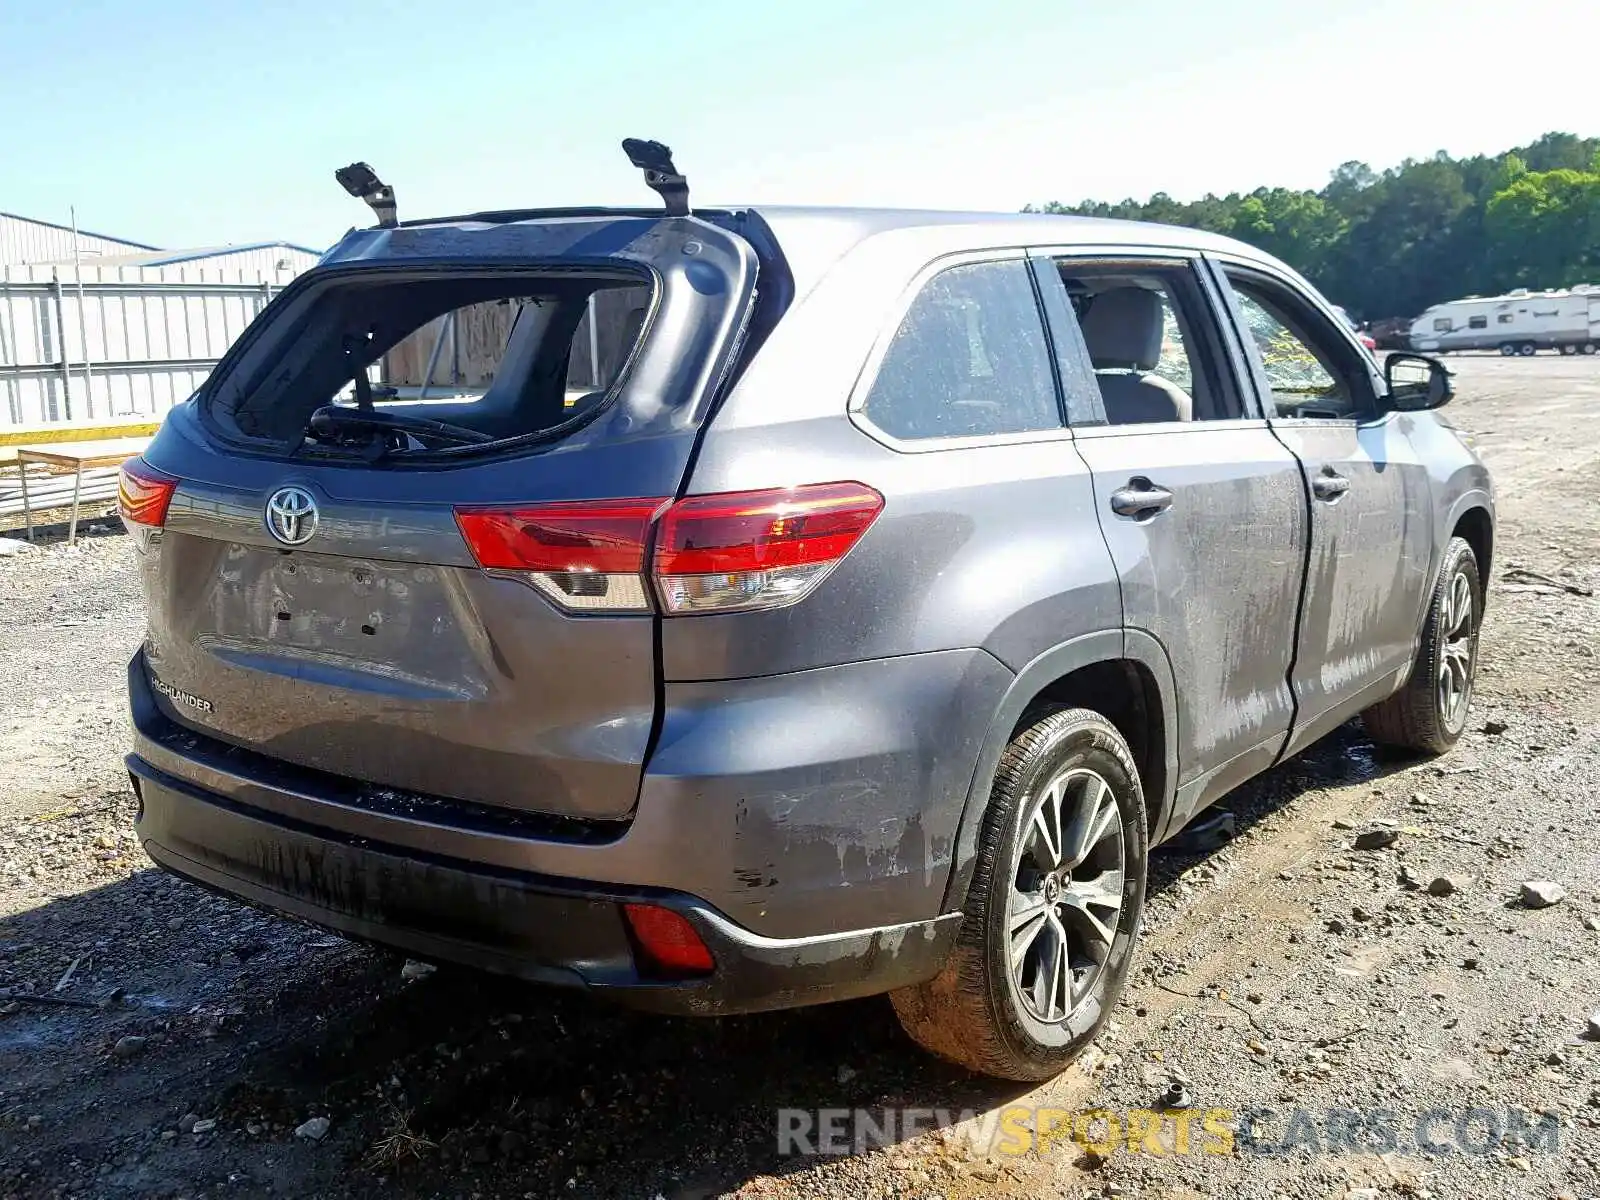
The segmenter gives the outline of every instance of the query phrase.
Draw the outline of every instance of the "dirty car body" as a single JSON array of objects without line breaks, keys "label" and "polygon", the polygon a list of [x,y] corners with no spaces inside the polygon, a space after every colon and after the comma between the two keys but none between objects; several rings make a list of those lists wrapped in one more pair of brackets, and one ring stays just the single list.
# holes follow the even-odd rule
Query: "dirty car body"
[{"label": "dirty car body", "polygon": [[[1465,535],[1488,571],[1494,510],[1486,471],[1438,413],[1388,403],[1393,384],[1306,281],[1256,249],[1191,230],[1065,217],[730,208],[681,216],[632,211],[506,212],[353,232],[271,304],[195,397],[174,410],[125,487],[149,609],[149,637],[129,668],[140,839],[161,867],[246,900],[405,951],[684,1013],[753,1011],[883,992],[935,977],[954,948],[997,769],[1017,728],[1054,702],[1101,709],[1133,751],[1152,845],[1172,835],[1223,793],[1400,689],[1412,671],[1446,544]],[[478,440],[368,429],[336,391],[446,311],[488,312],[515,311],[500,372],[476,392],[378,387],[376,410],[466,427]],[[621,288],[635,298],[605,379],[594,322]],[[454,351],[436,337],[429,374]]]}]

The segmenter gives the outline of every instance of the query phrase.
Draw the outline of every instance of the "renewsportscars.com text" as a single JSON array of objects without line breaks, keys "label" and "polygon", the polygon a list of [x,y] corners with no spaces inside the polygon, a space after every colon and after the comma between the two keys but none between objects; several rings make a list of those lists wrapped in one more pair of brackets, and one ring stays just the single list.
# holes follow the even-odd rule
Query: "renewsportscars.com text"
[{"label": "renewsportscars.com text", "polygon": [[1557,1153],[1560,1125],[1554,1114],[1530,1113],[1516,1107],[1436,1109],[1412,1116],[1385,1109],[1253,1109],[1115,1110],[1013,1105],[993,1110],[931,1108],[831,1109],[781,1109],[777,1115],[778,1152],[783,1155],[836,1156],[868,1153],[933,1131],[948,1130],[978,1155],[1046,1154],[1069,1148],[1106,1157],[1119,1153],[1155,1156],[1329,1154],[1356,1152],[1485,1155],[1513,1147],[1524,1153]]}]

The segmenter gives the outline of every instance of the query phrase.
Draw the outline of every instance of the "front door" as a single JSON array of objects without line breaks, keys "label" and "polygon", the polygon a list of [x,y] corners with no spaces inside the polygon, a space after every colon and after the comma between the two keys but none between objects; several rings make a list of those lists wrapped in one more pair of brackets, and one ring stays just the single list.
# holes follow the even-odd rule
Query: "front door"
[{"label": "front door", "polygon": [[1171,662],[1177,690],[1179,787],[1175,824],[1238,782],[1271,764],[1284,744],[1292,723],[1293,698],[1288,684],[1308,534],[1303,485],[1296,460],[1248,404],[1215,317],[1214,294],[1196,263],[1187,259],[1058,257],[1053,260],[1072,305],[1057,338],[1079,347],[1092,366],[1100,395],[1089,423],[1075,422],[1075,441],[1092,474],[1099,520],[1119,575],[1125,626],[1159,640]]},{"label": "front door", "polygon": [[1409,416],[1381,413],[1378,398],[1381,382],[1372,359],[1293,282],[1251,266],[1219,261],[1220,283],[1228,289],[1248,360],[1274,432],[1300,461],[1311,502],[1311,541],[1304,606],[1293,680],[1299,713],[1293,749],[1317,737],[1387,694],[1412,662],[1420,629],[1431,558],[1432,506],[1428,474],[1408,436]]}]

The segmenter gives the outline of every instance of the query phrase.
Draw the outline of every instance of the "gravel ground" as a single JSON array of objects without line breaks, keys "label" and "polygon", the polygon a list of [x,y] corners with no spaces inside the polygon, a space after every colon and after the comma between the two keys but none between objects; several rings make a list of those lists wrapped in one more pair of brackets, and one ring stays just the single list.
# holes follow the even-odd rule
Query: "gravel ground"
[{"label": "gravel ground", "polygon": [[[0,1092],[0,1196],[946,1197],[1008,1196],[1277,1197],[1600,1197],[1600,1043],[1585,1031],[1600,1002],[1600,599],[1600,443],[1583,423],[1600,411],[1600,360],[1456,358],[1461,394],[1450,412],[1492,463],[1501,493],[1501,529],[1471,733],[1442,761],[1385,759],[1352,725],[1224,801],[1237,832],[1217,850],[1180,844],[1159,856],[1136,975],[1109,1031],[1076,1069],[1034,1092],[973,1079],[916,1053],[881,1000],[718,1022],[647,1017],[451,971],[421,972],[387,956],[209,895],[149,869],[131,835],[133,804],[123,773],[122,670],[142,626],[125,540],[107,527],[80,543],[0,559],[0,606],[7,634],[0,675],[0,997]],[[780,1156],[778,1108],[967,1109],[1001,1120],[1019,1144],[1060,1117],[1010,1108],[1108,1109],[1120,1121],[1117,1145],[1058,1141],[1041,1152],[974,1151],[963,1131],[924,1133],[850,1156]],[[1128,1111],[1153,1107],[1176,1076],[1194,1107],[1190,1153],[1172,1153],[1177,1113],[1155,1143],[1127,1149]],[[1535,910],[1520,899],[1524,881],[1560,884],[1563,900]],[[1234,1154],[1205,1153],[1203,1126],[1234,1130]],[[1438,1109],[1426,1131],[1450,1152],[1422,1153],[1412,1136],[1419,1118]],[[1354,849],[1375,828],[1395,834],[1381,849]],[[1350,1121],[1394,1113],[1350,1138]]]}]

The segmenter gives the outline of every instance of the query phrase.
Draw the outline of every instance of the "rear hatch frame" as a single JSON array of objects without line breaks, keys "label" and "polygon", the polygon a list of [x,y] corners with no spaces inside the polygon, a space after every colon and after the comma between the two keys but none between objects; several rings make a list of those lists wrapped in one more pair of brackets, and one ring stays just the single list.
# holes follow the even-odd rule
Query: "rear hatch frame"
[{"label": "rear hatch frame", "polygon": [[[759,256],[741,235],[696,217],[607,216],[435,224],[353,231],[316,268],[280,294],[225,358],[191,403],[176,407],[144,457],[149,466],[177,480],[165,527],[140,556],[151,622],[144,659],[164,716],[201,734],[302,767],[414,794],[583,820],[629,819],[660,717],[659,616],[562,613],[530,585],[478,568],[453,519],[456,506],[681,495],[705,422],[738,365],[756,307]],[[525,275],[543,269],[645,272],[658,280],[653,310],[611,396],[553,438],[521,439],[488,453],[371,463],[305,457],[221,430],[209,404],[235,371],[272,348],[268,339],[317,287],[372,270],[483,271],[486,263]],[[322,508],[322,532],[304,547],[279,545],[261,517],[268,498],[286,484],[305,489]],[[210,712],[170,703],[172,690],[206,698]],[[573,248],[566,258],[526,253],[551,239]]]}]

